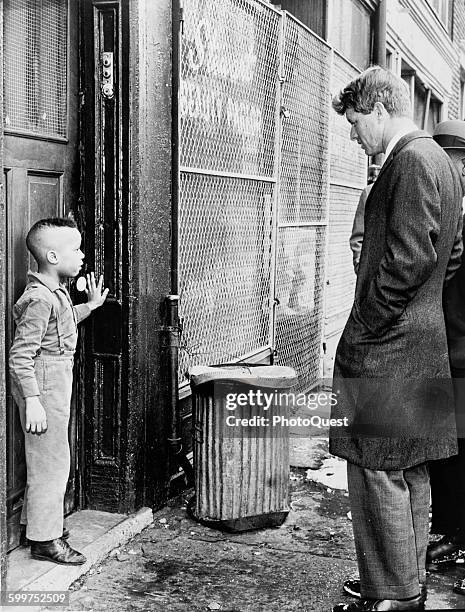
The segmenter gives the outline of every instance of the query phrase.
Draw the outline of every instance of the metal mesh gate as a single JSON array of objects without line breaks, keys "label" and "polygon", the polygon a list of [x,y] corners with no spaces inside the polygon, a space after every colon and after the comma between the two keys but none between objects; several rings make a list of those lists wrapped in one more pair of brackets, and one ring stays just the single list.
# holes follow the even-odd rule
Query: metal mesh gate
[{"label": "metal mesh gate", "polygon": [[322,324],[328,181],[329,99],[329,85],[331,61],[331,48],[285,12],[284,35],[282,116],[280,192],[279,196],[277,281],[276,292],[279,302],[276,312],[276,344],[279,362],[294,367],[299,375],[299,391],[307,391],[319,377]]},{"label": "metal mesh gate", "polygon": [[68,21],[67,0],[4,0],[4,83],[6,84],[4,94],[4,123],[5,129],[17,132],[33,133],[41,136],[65,138],[67,133],[67,47]]},{"label": "metal mesh gate", "polygon": [[[331,111],[330,182],[330,202],[327,279],[325,306],[325,337],[329,344],[329,352],[332,353],[351,309],[356,278],[354,273],[349,242],[353,220],[360,193],[366,183],[367,158],[356,142],[349,139],[349,128],[346,118]],[[332,71],[331,90],[333,96],[360,72],[335,51]]]},{"label": "metal mesh gate", "polygon": [[181,379],[188,366],[236,359],[270,345],[272,264],[272,224],[276,177],[276,151],[278,72],[278,38],[280,14],[270,7],[253,0],[225,0],[214,4],[206,0],[189,0],[186,4],[183,42],[181,52],[181,76],[180,99],[181,143],[180,237],[179,241],[180,313],[183,320],[183,333],[180,366]]},{"label": "metal mesh gate", "polygon": [[[180,244],[179,269],[183,326],[180,379],[190,365],[234,360],[276,349],[278,363],[294,367],[299,375],[299,391],[309,390],[319,379],[323,328],[328,219],[330,223],[329,251],[330,257],[326,317],[339,325],[342,299],[345,310],[350,307],[353,284],[348,236],[358,194],[365,180],[363,154],[348,139],[347,123],[330,109],[330,93],[352,79],[354,68],[339,56],[321,39],[286,12],[277,11],[260,0],[224,0],[219,4],[201,0],[186,0],[182,48],[180,100],[181,136]],[[333,168],[329,190],[329,167]]]},{"label": "metal mesh gate", "polygon": [[[181,197],[185,204],[182,208],[180,218],[180,241],[182,251],[181,312],[183,323],[183,338],[181,356],[181,369],[183,373],[190,365],[230,360],[269,345],[271,260],[271,220],[272,184],[258,181],[183,173],[181,180]],[[194,229],[199,233],[193,236]]]}]

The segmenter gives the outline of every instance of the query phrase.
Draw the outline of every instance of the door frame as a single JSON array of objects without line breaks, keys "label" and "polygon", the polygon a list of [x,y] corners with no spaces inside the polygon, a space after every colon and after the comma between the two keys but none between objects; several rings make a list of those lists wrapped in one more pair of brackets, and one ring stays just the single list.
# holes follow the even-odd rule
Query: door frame
[{"label": "door frame", "polygon": [[[51,83],[59,79],[61,87],[59,121],[59,129],[42,129],[38,123],[35,131],[33,125],[5,121],[3,145],[3,171],[5,207],[6,254],[5,325],[5,362],[14,336],[14,325],[11,309],[27,283],[26,270],[36,268],[27,251],[24,239],[28,226],[40,218],[62,216],[75,210],[77,206],[79,179],[79,128],[78,124],[79,102],[79,42],[78,29],[72,26],[78,21],[78,4],[69,0],[60,0],[55,25],[60,31],[60,49],[64,52],[56,56],[58,62]],[[11,394],[7,364],[5,368],[7,404],[6,475],[6,494],[7,552],[16,548],[20,539],[20,516],[26,482],[25,471],[24,442],[17,409]],[[80,437],[77,427],[76,410],[72,410],[70,421],[71,470],[65,495],[65,511],[67,515],[76,509],[78,464],[74,452]],[[4,2],[2,17],[7,32],[5,45],[16,28],[12,24],[17,17],[13,7]],[[49,44],[43,28],[34,18],[34,30],[37,37],[37,56],[40,66],[44,57],[43,44]],[[38,100],[48,77],[41,66],[29,94]],[[11,69],[21,57],[13,50],[13,54],[3,59],[11,67],[6,73],[7,80]],[[7,94],[17,95],[15,83],[4,80]],[[34,15],[34,2],[26,0],[25,11]],[[20,40],[28,40],[29,35],[24,30]],[[5,113],[8,108],[8,95],[4,99]],[[40,10],[40,22],[48,17]]]},{"label": "door frame", "polygon": [[[171,232],[172,128],[171,121],[172,35],[172,0],[81,0],[82,53],[81,76],[87,82],[86,74],[96,74],[95,54],[91,57],[86,52],[95,33],[86,24],[90,23],[90,7],[97,12],[114,8],[118,12],[120,77],[121,110],[118,127],[119,170],[121,179],[118,196],[121,225],[120,244],[122,279],[119,297],[122,310],[121,331],[121,357],[124,369],[121,380],[118,421],[120,425],[113,456],[103,456],[99,437],[94,433],[109,427],[96,419],[88,395],[84,431],[86,449],[83,487],[88,508],[117,512],[132,512],[144,505],[160,508],[166,503],[171,469],[177,469],[170,463],[167,424],[170,418],[170,407],[166,368],[162,355],[162,340],[166,322],[163,310],[166,296],[171,290]],[[82,87],[84,111],[88,130],[81,132],[84,160],[83,209],[78,213],[89,230],[96,224],[94,174],[101,171],[102,150],[95,147],[95,108],[99,103],[93,86]],[[84,242],[90,254],[96,249],[87,235]],[[111,493],[104,497],[101,492],[105,489]],[[90,224],[88,214],[95,216]],[[82,391],[89,393],[89,385]]]}]

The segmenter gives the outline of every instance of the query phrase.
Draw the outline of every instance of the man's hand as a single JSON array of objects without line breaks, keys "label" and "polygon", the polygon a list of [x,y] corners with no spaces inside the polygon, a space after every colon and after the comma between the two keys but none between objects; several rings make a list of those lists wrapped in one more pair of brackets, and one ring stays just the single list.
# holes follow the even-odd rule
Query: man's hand
[{"label": "man's hand", "polygon": [[39,395],[25,398],[26,406],[26,432],[39,435],[47,431],[47,422],[46,413],[40,401]]},{"label": "man's hand", "polygon": [[91,310],[94,310],[99,307],[102,306],[105,301],[109,291],[108,287],[102,291],[103,287],[103,275],[101,275],[97,285],[96,283],[94,271],[90,273],[86,275],[87,283],[86,293],[88,297],[88,301],[87,303]]}]

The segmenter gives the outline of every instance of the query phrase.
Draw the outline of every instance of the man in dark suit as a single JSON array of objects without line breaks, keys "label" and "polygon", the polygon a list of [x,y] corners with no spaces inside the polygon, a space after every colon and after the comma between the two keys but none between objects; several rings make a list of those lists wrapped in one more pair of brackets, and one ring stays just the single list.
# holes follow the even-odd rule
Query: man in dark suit
[{"label": "man in dark suit", "polygon": [[330,452],[347,460],[349,494],[362,600],[333,607],[334,612],[352,612],[376,610],[424,610],[425,593],[420,594],[420,584],[426,581],[425,564],[428,530],[429,492],[428,461],[454,455],[458,451],[442,301],[443,284],[459,267],[462,248],[461,186],[459,177],[449,158],[427,133],[418,130],[411,118],[410,94],[404,82],[389,71],[376,67],[364,72],[345,87],[333,101],[333,108],[351,123],[351,138],[357,140],[368,156],[385,153],[384,164],[366,202],[364,236],[353,307],[337,348],[333,384],[339,400],[332,410],[332,418],[348,418],[348,427],[332,427],[330,431]]},{"label": "man in dark suit", "polygon": [[[432,501],[432,532],[442,534],[444,538],[428,546],[427,561],[435,565],[456,558],[460,549],[465,550],[465,264],[463,263],[444,291],[444,308],[449,348],[449,356],[454,385],[459,455],[430,463],[430,473]],[[450,120],[442,122],[436,126],[433,135],[434,140],[444,148],[457,168],[465,191],[465,121]],[[465,584],[460,583],[455,589],[465,595]]]}]

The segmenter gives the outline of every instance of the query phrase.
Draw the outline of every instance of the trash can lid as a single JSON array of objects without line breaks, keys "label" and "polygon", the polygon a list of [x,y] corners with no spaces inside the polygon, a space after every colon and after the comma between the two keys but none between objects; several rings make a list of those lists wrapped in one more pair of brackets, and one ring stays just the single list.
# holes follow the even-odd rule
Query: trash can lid
[{"label": "trash can lid", "polygon": [[250,386],[270,388],[289,388],[295,385],[298,379],[295,370],[289,367],[270,365],[260,365],[227,364],[219,366],[195,366],[189,369],[189,376],[192,386],[196,387],[202,384],[213,381],[221,382],[237,382],[246,384]]}]

